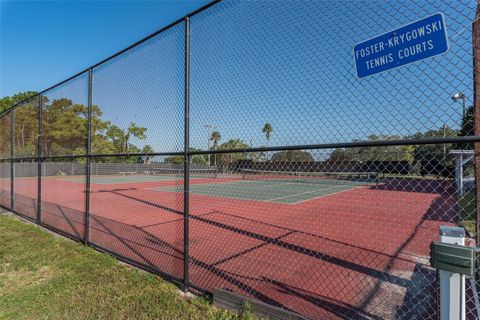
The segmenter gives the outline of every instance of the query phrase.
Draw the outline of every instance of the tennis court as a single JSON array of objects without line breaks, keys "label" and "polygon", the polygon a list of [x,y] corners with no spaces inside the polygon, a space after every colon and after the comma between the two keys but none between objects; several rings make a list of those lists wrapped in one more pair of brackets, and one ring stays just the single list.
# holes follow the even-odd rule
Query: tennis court
[{"label": "tennis court", "polygon": [[[190,189],[190,277],[199,286],[240,291],[313,318],[341,319],[344,315],[390,319],[395,318],[395,308],[401,308],[418,283],[411,280],[419,277],[425,281],[422,286],[428,288],[435,274],[418,261],[428,261],[428,244],[438,234],[438,226],[446,223],[428,213],[434,211],[444,218],[456,216],[456,202],[452,182],[403,179],[378,179],[378,175],[366,172],[312,172],[249,170],[239,170],[228,173],[216,173],[192,170]],[[180,278],[183,270],[183,171],[147,174],[140,170],[128,175],[116,173],[92,176],[89,227],[91,244]],[[81,239],[85,228],[85,180],[77,176],[51,176],[42,179],[42,223]],[[15,181],[15,207],[34,219],[36,214],[37,179],[25,177]],[[385,296],[389,297],[390,305],[377,311]],[[421,312],[434,307],[434,300],[427,300]],[[343,309],[329,308],[330,304],[344,305]],[[355,282],[344,283],[344,278],[355,278]],[[309,281],[321,275],[322,281]]]},{"label": "tennis court", "polygon": [[[311,319],[437,319],[440,306],[439,274],[429,263],[429,243],[438,240],[440,226],[463,228],[470,246],[480,245],[480,204],[478,196],[479,163],[475,149],[480,141],[475,125],[479,118],[480,66],[480,9],[475,1],[313,1],[304,6],[294,1],[217,1],[56,85],[16,103],[0,115],[0,205],[32,221],[175,282],[186,291],[211,294],[220,288]],[[447,39],[452,47],[446,52],[401,66],[390,62],[373,67],[369,64],[387,57],[387,50],[362,57],[360,44],[374,43],[375,39],[401,39],[407,29],[434,18],[442,28],[411,41]],[[476,263],[475,277],[465,283],[466,319],[480,319],[480,268]],[[356,67],[359,56],[378,73],[360,76]],[[388,47],[388,51],[414,49],[414,41]],[[407,60],[424,56],[411,53]]]},{"label": "tennis court", "polygon": [[[93,175],[91,178],[91,182],[95,184],[111,184],[134,183],[177,180],[183,178],[183,171],[178,169],[159,169],[157,170],[153,170],[142,172],[128,171],[107,175]],[[190,174],[192,179],[216,178],[217,174],[215,170],[207,169],[194,169]],[[82,183],[86,181],[84,177],[65,177],[70,181]]]},{"label": "tennis court", "polygon": [[[242,180],[226,181],[219,183],[210,183],[194,184],[190,186],[190,194],[196,194],[217,197],[289,204],[294,204],[350,190],[361,187],[375,187],[378,183],[378,175],[375,173],[353,173],[344,172],[340,173],[330,172],[326,173],[310,172],[283,172],[252,170],[241,170]],[[166,187],[154,188],[154,190],[172,192],[184,192],[176,186],[174,187]]]}]

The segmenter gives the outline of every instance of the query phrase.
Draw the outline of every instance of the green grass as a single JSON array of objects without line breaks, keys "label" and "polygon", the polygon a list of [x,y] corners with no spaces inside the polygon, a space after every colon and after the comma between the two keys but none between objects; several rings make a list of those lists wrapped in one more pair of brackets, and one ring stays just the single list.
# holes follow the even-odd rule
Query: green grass
[{"label": "green grass", "polygon": [[[186,299],[178,295],[175,286],[155,276],[121,264],[111,256],[97,252],[92,249],[53,235],[44,231],[33,225],[22,222],[13,217],[0,214],[0,319],[241,319],[241,316],[216,308],[203,299]],[[245,314],[243,318],[252,316]]]},{"label": "green grass", "polygon": [[459,205],[459,215],[461,220],[460,225],[462,226],[475,236],[476,232],[476,223],[475,194],[472,190],[472,192],[468,192],[461,196],[458,201]]}]

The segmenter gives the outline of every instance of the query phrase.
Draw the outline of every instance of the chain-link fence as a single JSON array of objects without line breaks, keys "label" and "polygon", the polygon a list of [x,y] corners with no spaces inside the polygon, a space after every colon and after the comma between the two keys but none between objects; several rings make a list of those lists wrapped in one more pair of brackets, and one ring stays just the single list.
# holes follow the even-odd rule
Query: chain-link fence
[{"label": "chain-link fence", "polygon": [[[312,319],[437,319],[439,315],[439,286],[437,272],[429,264],[429,244],[439,238],[439,226],[457,226],[465,229],[470,247],[480,240],[476,205],[479,133],[475,129],[480,100],[480,23],[475,1],[386,1],[249,2],[223,1],[210,4],[77,75],[4,111],[0,118],[0,205],[30,220],[173,281],[185,289],[209,294],[219,287]],[[443,13],[450,48],[446,53],[360,79],[356,75],[352,50],[357,43],[435,13]],[[466,281],[466,319],[480,319],[480,271],[477,265],[476,275]]]}]

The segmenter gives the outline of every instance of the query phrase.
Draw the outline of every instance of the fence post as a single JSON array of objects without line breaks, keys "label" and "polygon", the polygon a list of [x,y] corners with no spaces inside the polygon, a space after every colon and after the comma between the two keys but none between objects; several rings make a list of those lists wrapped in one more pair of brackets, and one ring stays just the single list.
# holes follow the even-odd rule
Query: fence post
[{"label": "fence post", "polygon": [[[473,70],[473,101],[474,123],[474,134],[478,136],[480,133],[480,60],[480,8],[480,1],[477,0],[477,5],[475,18],[472,26],[472,30]],[[476,242],[479,243],[480,239],[480,203],[477,198],[480,196],[480,157],[478,156],[480,152],[480,143],[476,142],[474,145],[475,154],[474,155],[475,170],[476,194],[475,198],[476,204]]]},{"label": "fence post", "polygon": [[89,232],[90,210],[90,197],[91,171],[90,173],[91,165],[91,156],[92,150],[91,146],[92,108],[92,71],[91,67],[88,71],[88,97],[87,106],[88,110],[87,115],[87,136],[86,147],[87,153],[85,173],[86,173],[86,196],[85,211],[84,234],[84,244],[88,246],[89,240]]},{"label": "fence post", "polygon": [[[477,0],[476,14],[472,26],[472,51],[473,60],[472,58],[473,68],[473,102],[474,124],[474,135],[480,135],[480,71],[480,4],[480,0]],[[475,200],[476,228],[476,242],[478,246],[480,239],[480,203],[479,199],[480,193],[480,158],[478,155],[480,151],[480,143],[474,143],[475,187]],[[474,294],[474,297],[478,297],[475,284],[479,278],[479,273],[477,268],[474,277],[471,281]],[[480,315],[480,313],[477,307],[477,314]],[[477,258],[476,264],[479,263]]]},{"label": "fence post", "polygon": [[190,89],[190,23],[188,15],[185,19],[185,98],[184,141],[184,215],[184,279],[183,288],[184,292],[188,292],[189,282],[189,162],[190,158],[189,151],[189,145],[190,103],[189,99]]},{"label": "fence post", "polygon": [[39,95],[38,118],[38,126],[37,157],[38,179],[38,184],[37,189],[38,193],[37,198],[37,224],[41,224],[41,212],[42,208],[41,204],[42,200],[42,166],[43,144],[43,126],[42,122],[43,118],[43,98],[42,94]]},{"label": "fence post", "polygon": [[11,197],[11,201],[10,205],[12,212],[15,210],[15,203],[14,184],[14,177],[15,173],[14,162],[13,157],[14,159],[14,123],[15,119],[14,114],[14,109],[12,109],[10,113],[10,179]]}]

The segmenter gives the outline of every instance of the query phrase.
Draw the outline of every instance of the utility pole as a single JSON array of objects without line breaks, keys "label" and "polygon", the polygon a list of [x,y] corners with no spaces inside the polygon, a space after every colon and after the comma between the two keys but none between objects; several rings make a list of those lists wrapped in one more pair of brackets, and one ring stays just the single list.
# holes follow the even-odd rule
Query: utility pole
[{"label": "utility pole", "polygon": [[[443,137],[446,138],[446,134],[447,124],[445,123],[443,127]],[[444,155],[446,155],[446,145],[444,142],[443,147],[444,151]]]},{"label": "utility pole", "polygon": [[462,92],[461,92],[454,94],[452,97],[453,101],[456,102],[461,99],[462,101],[462,122],[464,121],[465,117],[465,110],[466,98],[464,93]]}]

